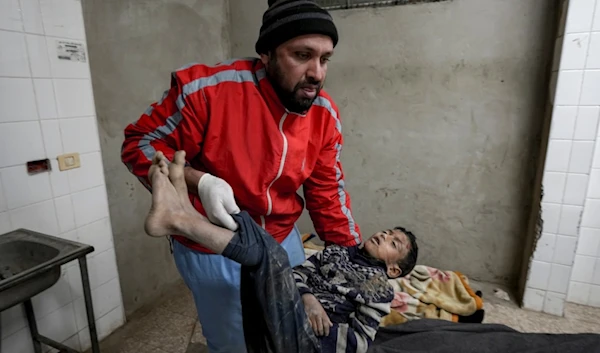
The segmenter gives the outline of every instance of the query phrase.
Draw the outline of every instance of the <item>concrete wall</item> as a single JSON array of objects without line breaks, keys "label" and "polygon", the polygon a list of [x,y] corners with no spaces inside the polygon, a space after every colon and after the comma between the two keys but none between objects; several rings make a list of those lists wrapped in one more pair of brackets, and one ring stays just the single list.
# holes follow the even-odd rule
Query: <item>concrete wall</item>
[{"label": "concrete wall", "polygon": [[[519,274],[522,246],[525,240],[531,192],[544,112],[547,81],[547,67],[552,55],[554,7],[546,1],[455,0],[450,2],[332,12],[340,32],[340,42],[330,66],[327,87],[340,108],[345,141],[342,157],[355,216],[365,235],[390,226],[403,225],[415,231],[422,248],[420,263],[461,271],[476,279],[515,284]],[[230,0],[232,55],[237,56],[252,55],[266,0]],[[311,231],[311,223],[305,215],[300,223],[301,231]]]},{"label": "concrete wall", "polygon": [[163,91],[169,87],[171,71],[192,61],[217,62],[229,56],[230,46],[228,36],[228,2],[220,0],[201,1],[195,0],[160,1],[156,0],[123,0],[117,1],[89,0],[84,2],[84,15],[88,39],[94,94],[97,106],[98,122],[116,252],[125,309],[127,315],[161,293],[164,288],[180,278],[173,263],[167,240],[152,239],[146,236],[143,230],[143,221],[149,208],[149,193],[127,170],[120,160],[120,150],[125,126],[137,119],[150,103],[160,98]]}]

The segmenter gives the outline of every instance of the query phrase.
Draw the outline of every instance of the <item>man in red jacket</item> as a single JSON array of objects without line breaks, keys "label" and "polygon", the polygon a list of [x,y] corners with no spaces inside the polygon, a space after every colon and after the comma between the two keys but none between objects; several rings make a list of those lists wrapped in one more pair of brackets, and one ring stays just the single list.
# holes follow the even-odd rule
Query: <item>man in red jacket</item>
[{"label": "man in red jacket", "polygon": [[[126,126],[121,158],[132,173],[151,191],[148,173],[155,152],[160,151],[171,161],[176,150],[185,150],[187,158],[185,177],[193,206],[216,224],[236,231],[237,225],[231,215],[244,210],[261,226],[278,241],[287,252],[292,266],[300,265],[305,260],[302,243],[295,223],[303,211],[305,201],[296,193],[302,185],[307,209],[318,235],[324,242],[353,247],[362,242],[360,231],[352,216],[350,196],[346,190],[340,157],[343,141],[339,112],[329,95],[322,90],[326,75],[328,62],[338,41],[338,34],[330,14],[310,0],[269,0],[269,9],[265,12],[259,38],[255,47],[261,58],[234,60],[213,66],[193,63],[172,73],[170,87],[159,101],[151,105],[136,123]],[[211,352],[245,353],[239,287],[240,266],[184,237],[172,235],[174,257],[178,269],[193,294],[200,321]]]}]

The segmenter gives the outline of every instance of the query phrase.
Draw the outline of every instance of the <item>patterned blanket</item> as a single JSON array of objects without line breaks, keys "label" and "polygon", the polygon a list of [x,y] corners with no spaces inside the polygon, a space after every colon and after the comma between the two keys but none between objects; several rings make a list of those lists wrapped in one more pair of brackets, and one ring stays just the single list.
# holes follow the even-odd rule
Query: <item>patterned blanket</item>
[{"label": "patterned blanket", "polygon": [[[459,322],[459,317],[466,317],[472,315],[478,310],[483,309],[483,300],[471,289],[467,277],[457,271],[443,271],[429,266],[417,265],[409,275],[396,279],[388,279],[395,292],[394,299],[391,304],[392,309],[390,313],[382,319],[380,326],[390,326],[403,323],[417,319],[438,319],[455,322]],[[304,247],[307,257],[324,248],[310,241],[311,235],[303,235]]]},{"label": "patterned blanket", "polygon": [[478,310],[483,308],[483,301],[469,286],[467,277],[458,272],[450,271],[444,271],[424,265],[417,265],[409,275],[398,279],[390,279],[389,283],[394,287],[395,297],[392,303],[392,310],[390,314],[383,318],[381,326],[387,326],[406,322],[411,320],[424,318],[444,320],[458,322],[460,316],[471,316]]}]

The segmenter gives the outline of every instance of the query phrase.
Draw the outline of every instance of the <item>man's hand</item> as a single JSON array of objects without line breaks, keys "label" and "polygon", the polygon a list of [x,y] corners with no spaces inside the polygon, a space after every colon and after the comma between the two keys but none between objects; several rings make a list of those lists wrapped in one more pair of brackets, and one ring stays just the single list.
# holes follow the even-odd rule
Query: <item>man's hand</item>
[{"label": "man's hand", "polygon": [[209,219],[211,222],[222,226],[232,231],[237,230],[238,226],[231,215],[241,212],[235,201],[233,191],[230,185],[224,180],[207,173],[203,173],[197,185],[198,194]]},{"label": "man's hand", "polygon": [[329,336],[330,329],[333,325],[324,309],[318,300],[314,295],[310,294],[304,294],[302,297],[304,305],[305,311],[313,329],[313,330],[317,336]]}]

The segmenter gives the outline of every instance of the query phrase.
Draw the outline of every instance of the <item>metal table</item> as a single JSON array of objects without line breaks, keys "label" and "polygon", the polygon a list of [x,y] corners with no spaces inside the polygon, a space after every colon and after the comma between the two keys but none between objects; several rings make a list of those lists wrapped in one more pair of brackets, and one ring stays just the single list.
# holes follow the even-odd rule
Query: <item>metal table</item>
[{"label": "metal table", "polygon": [[57,282],[61,274],[61,266],[74,260],[78,260],[81,272],[83,291],[87,315],[88,325],[93,353],[100,353],[91,294],[86,255],[94,251],[92,246],[59,238],[25,229],[19,229],[0,236],[0,312],[16,305],[23,303],[33,343],[35,353],[42,353],[42,343],[66,353],[80,353],[73,349],[40,334],[38,330],[31,300],[32,297],[49,288]]}]

